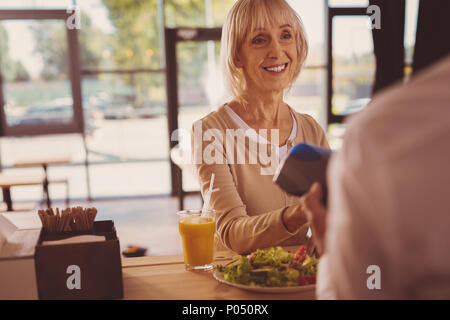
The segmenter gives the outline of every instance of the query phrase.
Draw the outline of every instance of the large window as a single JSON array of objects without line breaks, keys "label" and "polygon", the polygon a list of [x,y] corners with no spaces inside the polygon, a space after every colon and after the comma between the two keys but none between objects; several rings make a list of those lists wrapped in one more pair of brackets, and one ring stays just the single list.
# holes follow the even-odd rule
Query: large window
[{"label": "large window", "polygon": [[[190,27],[221,26],[234,0],[225,0],[165,1],[165,8],[160,7],[163,1],[156,0],[129,2],[110,0],[53,1],[25,0],[10,1],[0,0],[0,9],[67,9],[74,3],[80,11],[81,23],[78,31],[82,100],[87,133],[85,141],[78,135],[55,135],[13,138],[2,138],[0,142],[3,172],[40,172],[40,167],[21,169],[12,167],[16,160],[41,154],[46,149],[47,155],[68,154],[72,160],[71,165],[50,166],[49,179],[68,177],[71,197],[85,199],[89,195],[94,199],[125,196],[168,194],[172,189],[170,175],[168,123],[166,112],[166,93],[163,33],[164,22],[167,27],[186,26]],[[182,81],[180,96],[182,104],[180,111],[180,121],[190,128],[190,122],[209,112],[210,89],[204,88],[205,82],[196,82],[196,76],[191,71],[203,69],[208,50],[200,44],[199,48],[179,48],[180,65],[188,66],[180,71]],[[22,52],[22,61],[27,72],[31,74],[30,66],[43,65],[32,62],[47,55],[51,68],[46,69],[57,71],[60,82],[67,81],[57,63],[58,59],[67,57],[61,38],[42,33],[32,34],[29,28],[23,28],[19,38],[9,29],[7,33],[10,39],[34,38],[23,45],[20,50],[13,46],[15,53]],[[13,188],[12,195],[15,200],[39,200],[42,196],[41,188]],[[52,91],[59,96],[50,97],[50,101],[70,106],[66,88],[59,87]],[[50,185],[51,198],[65,199],[65,189]],[[46,36],[46,40],[53,43],[42,42],[42,55],[36,53],[36,40],[38,36]],[[10,88],[9,83],[7,93],[23,99],[31,97]],[[21,110],[17,106],[8,109],[12,122]],[[187,189],[196,189],[196,180],[186,179]],[[85,159],[87,155],[89,162],[87,180],[85,170]],[[46,89],[40,92],[46,94],[51,91]],[[63,120],[72,116],[63,114]],[[218,51],[217,44],[213,50]]]},{"label": "large window", "polygon": [[310,114],[326,129],[325,96],[326,88],[325,84],[327,63],[325,53],[325,41],[326,37],[325,30],[325,14],[327,6],[325,1],[303,1],[293,0],[287,2],[296,10],[302,21],[308,38],[309,50],[308,56],[303,69],[292,89],[288,98],[287,103],[299,112]]},{"label": "large window", "polygon": [[[1,165],[4,171],[25,172],[40,171],[38,167],[26,169],[12,168],[18,158],[33,157],[44,150],[48,155],[70,154],[72,164],[49,167],[49,178],[69,178],[71,198],[98,198],[158,194],[168,194],[172,190],[168,118],[166,111],[166,88],[163,27],[221,27],[234,0],[166,0],[163,12],[160,0],[137,1],[101,0],[0,0],[0,9],[66,9],[75,3],[80,11],[81,23],[78,35],[83,119],[86,135],[85,143],[79,134],[2,138],[0,142]],[[2,57],[3,87],[6,122],[11,125],[31,122],[68,125],[76,114],[70,106],[74,104],[70,79],[70,51],[63,21],[39,21],[9,20],[0,22],[0,53]],[[311,115],[327,130],[332,147],[339,148],[345,127],[339,124],[327,124],[327,71],[329,67],[327,54],[328,8],[367,8],[369,0],[287,0],[301,17],[307,33],[310,50],[305,66],[286,100],[297,111]],[[364,107],[369,100],[375,67],[371,31],[367,26],[367,16],[356,17],[341,15],[332,20],[332,51],[333,75],[332,113],[337,116],[347,115]],[[182,42],[177,47],[180,108],[177,117],[179,127],[189,129],[194,121],[205,115],[225,101],[221,91],[218,42]],[[418,0],[407,0],[405,47],[406,51],[406,67],[408,72],[413,50]],[[31,188],[12,190],[14,199],[41,199],[42,190]],[[187,173],[183,173],[184,190],[197,190],[197,181]],[[50,185],[51,198],[65,198],[65,190]],[[85,169],[86,155],[89,161],[87,180]]]},{"label": "large window", "polygon": [[40,134],[82,132],[84,122],[82,118],[79,66],[79,54],[76,30],[66,29],[66,21],[69,15],[63,10],[0,10],[0,42],[2,43],[0,51],[0,102],[2,106],[0,110],[1,127],[3,136],[35,135]]},{"label": "large window", "polygon": [[[180,129],[186,130],[190,131],[194,122],[205,116],[211,111],[216,109],[225,102],[225,95],[223,83],[221,80],[221,74],[219,62],[220,45],[220,41],[209,41],[205,42],[180,42],[177,46],[177,57],[190,56],[196,63],[184,63],[179,65],[179,77],[178,81],[179,89],[179,98],[178,125]],[[183,170],[183,189],[186,191],[194,191],[199,189],[198,182],[195,175],[191,170]]]},{"label": "large window", "polygon": [[[370,102],[376,67],[373,45],[371,22],[366,9],[369,4],[369,0],[328,0],[329,8],[329,28],[331,39],[329,57],[332,63],[329,70],[330,74],[328,78],[330,90],[328,105],[328,120],[329,124],[328,131],[329,142],[333,149],[339,149],[342,143],[342,137],[345,131],[345,125],[341,123],[344,117],[361,110]],[[418,7],[418,0],[406,0],[405,25],[405,74],[406,78],[411,72],[411,65],[414,46]],[[383,11],[380,16],[383,17]]]},{"label": "large window", "polygon": [[370,21],[369,17],[338,16],[333,19],[332,55],[333,57],[333,80],[332,113],[336,115],[347,115],[360,110],[366,106],[370,100],[375,73],[375,59],[373,51],[373,42],[370,28],[368,28]]}]

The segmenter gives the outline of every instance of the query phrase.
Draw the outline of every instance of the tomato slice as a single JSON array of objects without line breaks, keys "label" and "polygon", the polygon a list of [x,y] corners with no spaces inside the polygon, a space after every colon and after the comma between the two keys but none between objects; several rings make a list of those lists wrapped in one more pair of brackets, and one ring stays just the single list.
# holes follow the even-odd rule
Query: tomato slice
[{"label": "tomato slice", "polygon": [[303,244],[302,247],[301,245],[295,254],[294,259],[294,260],[300,264],[306,259],[306,248]]},{"label": "tomato slice", "polygon": [[247,257],[250,263],[251,264],[252,264],[257,254],[255,253],[257,252],[254,252],[249,255]]}]

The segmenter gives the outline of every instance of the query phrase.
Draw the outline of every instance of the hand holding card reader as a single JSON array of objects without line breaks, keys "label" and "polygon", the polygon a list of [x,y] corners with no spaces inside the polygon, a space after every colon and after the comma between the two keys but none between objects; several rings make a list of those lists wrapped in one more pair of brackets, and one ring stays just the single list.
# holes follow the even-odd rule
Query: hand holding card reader
[{"label": "hand holding card reader", "polygon": [[328,149],[305,143],[301,143],[292,148],[287,156],[280,164],[274,176],[273,181],[287,192],[293,195],[300,196],[307,192],[314,182],[319,182],[322,187],[323,196],[322,201],[326,206],[327,192],[326,174],[328,162],[331,155],[332,151]]}]

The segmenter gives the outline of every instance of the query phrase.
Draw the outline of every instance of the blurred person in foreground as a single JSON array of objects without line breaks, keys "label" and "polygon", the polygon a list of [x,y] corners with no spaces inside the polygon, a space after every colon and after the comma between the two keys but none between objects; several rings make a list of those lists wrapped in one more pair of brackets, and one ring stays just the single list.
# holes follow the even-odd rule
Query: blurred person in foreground
[{"label": "blurred person in foreground", "polygon": [[450,299],[450,121],[450,55],[416,75],[405,85],[399,84],[377,95],[367,108],[349,120],[342,149],[332,157],[328,171],[329,194],[328,201],[328,213],[320,203],[322,192],[319,184],[315,183],[302,199],[303,208],[311,224],[317,247],[321,255],[318,274],[317,294],[319,299]]},{"label": "blurred person in foreground", "polygon": [[[280,245],[304,244],[307,240],[308,221],[300,206],[300,198],[288,194],[273,183],[272,178],[279,163],[297,143],[306,142],[328,148],[325,132],[311,116],[297,112],[284,102],[284,97],[300,73],[308,51],[306,36],[300,19],[293,9],[283,0],[238,0],[230,11],[223,27],[221,46],[221,56],[225,77],[234,99],[194,124],[193,152],[203,196],[207,192],[213,173],[215,178],[213,188],[219,188],[218,192],[212,193],[210,204],[217,214],[216,249],[229,249],[240,254],[248,253],[257,249]],[[204,135],[196,135],[196,128],[208,133],[206,140]]]}]

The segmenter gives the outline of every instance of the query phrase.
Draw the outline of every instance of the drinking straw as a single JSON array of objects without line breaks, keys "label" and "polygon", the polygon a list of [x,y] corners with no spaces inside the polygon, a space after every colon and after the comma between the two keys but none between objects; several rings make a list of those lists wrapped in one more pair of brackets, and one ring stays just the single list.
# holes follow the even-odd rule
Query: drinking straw
[{"label": "drinking straw", "polygon": [[308,227],[307,236],[309,238],[313,237],[312,236],[312,232],[310,227]]},{"label": "drinking straw", "polygon": [[210,206],[210,202],[211,194],[219,190],[219,188],[213,189],[213,187],[215,175],[216,174],[212,173],[210,183],[209,188],[205,195],[204,199],[204,203],[202,209],[202,214],[203,216],[204,212],[208,211]]}]

